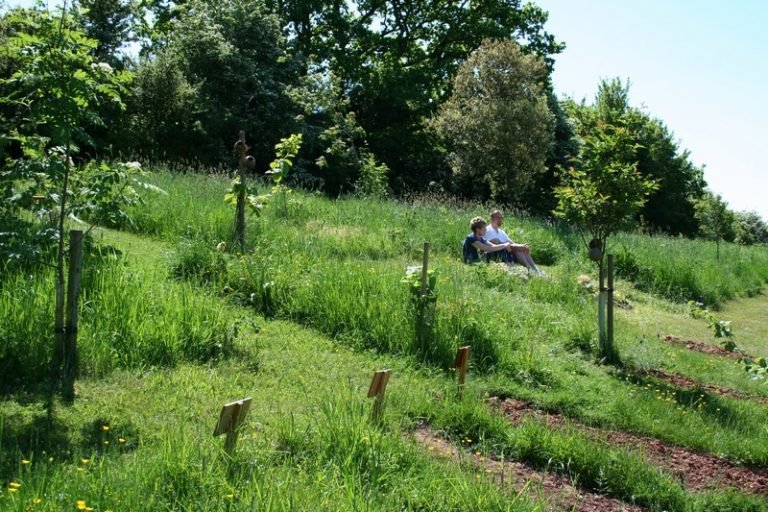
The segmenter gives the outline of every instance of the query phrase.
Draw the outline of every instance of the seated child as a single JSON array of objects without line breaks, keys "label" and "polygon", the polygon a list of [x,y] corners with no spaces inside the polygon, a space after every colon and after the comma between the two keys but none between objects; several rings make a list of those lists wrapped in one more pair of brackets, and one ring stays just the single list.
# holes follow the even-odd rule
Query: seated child
[{"label": "seated child", "polygon": [[470,227],[472,232],[465,238],[462,249],[463,255],[463,261],[466,263],[473,263],[481,261],[479,251],[488,254],[506,250],[511,245],[508,243],[494,244],[487,241],[483,238],[486,232],[487,222],[479,217],[471,219]]}]

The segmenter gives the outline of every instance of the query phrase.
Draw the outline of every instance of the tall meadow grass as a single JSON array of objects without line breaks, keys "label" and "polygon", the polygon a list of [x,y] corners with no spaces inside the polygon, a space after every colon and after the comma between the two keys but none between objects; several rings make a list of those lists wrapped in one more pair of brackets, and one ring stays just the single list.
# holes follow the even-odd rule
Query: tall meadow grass
[{"label": "tall meadow grass", "polygon": [[[221,302],[203,293],[191,283],[169,281],[164,273],[129,267],[121,259],[109,257],[106,261],[88,258],[84,266],[78,338],[81,375],[99,376],[118,368],[136,368],[156,366],[172,366],[183,361],[208,361],[226,354],[233,346],[232,314]],[[53,349],[54,274],[50,269],[33,274],[15,273],[8,275],[0,291],[0,371],[3,385],[40,382],[46,379]]]}]

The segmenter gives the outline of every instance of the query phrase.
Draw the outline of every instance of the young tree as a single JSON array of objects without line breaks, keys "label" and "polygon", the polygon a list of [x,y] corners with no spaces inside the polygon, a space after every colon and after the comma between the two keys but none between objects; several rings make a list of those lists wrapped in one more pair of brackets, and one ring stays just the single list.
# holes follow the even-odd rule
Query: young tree
[{"label": "young tree", "polygon": [[644,178],[655,181],[658,186],[638,214],[647,228],[672,234],[695,235],[699,228],[693,214],[693,203],[702,196],[705,186],[702,170],[691,162],[689,153],[680,148],[669,128],[660,120],[653,117],[643,110],[631,106],[629,99],[630,83],[614,78],[601,81],[598,86],[598,92],[592,105],[567,103],[568,112],[584,133],[596,129],[599,123],[625,126],[630,135],[629,143],[634,145],[638,171]]},{"label": "young tree", "polygon": [[[603,281],[604,258],[607,253],[609,237],[619,231],[631,227],[636,221],[637,212],[642,208],[650,193],[656,188],[656,184],[642,177],[637,169],[636,148],[626,127],[600,123],[583,135],[576,167],[572,167],[563,173],[562,184],[554,190],[559,204],[554,211],[555,215],[578,226],[583,233],[588,233],[594,242],[585,242],[585,246],[600,249],[597,259],[600,276],[600,319],[605,299]],[[610,362],[619,362],[619,357],[610,337],[606,336],[601,324],[600,357]]]},{"label": "young tree", "polygon": [[546,83],[548,74],[545,62],[534,55],[526,54],[515,41],[487,41],[460,67],[454,83],[453,94],[440,108],[431,124],[446,143],[450,163],[454,173],[466,186],[464,193],[482,196],[485,190],[490,191],[490,197],[497,201],[510,202],[517,200],[537,175],[545,171],[545,165],[553,137],[555,119],[548,106]]},{"label": "young tree", "polygon": [[728,209],[727,204],[720,195],[715,194],[711,192],[707,192],[704,197],[695,203],[695,217],[699,221],[701,233],[705,238],[716,241],[716,248],[717,259],[719,262],[720,256],[720,242],[724,240],[727,241],[733,241],[734,237],[734,213]]},{"label": "young tree", "polygon": [[63,361],[71,329],[65,325],[66,225],[67,218],[90,217],[95,221],[114,213],[113,206],[130,197],[129,175],[136,169],[129,166],[114,166],[90,165],[81,170],[75,167],[73,160],[82,144],[91,144],[90,128],[103,124],[98,114],[100,105],[106,102],[122,105],[121,98],[129,74],[115,72],[108,64],[95,61],[93,54],[96,44],[72,24],[66,1],[57,18],[44,11],[17,11],[12,14],[16,34],[9,38],[5,49],[19,65],[11,77],[0,82],[0,103],[12,106],[15,117],[8,121],[3,139],[21,148],[23,157],[5,162],[6,170],[0,174],[0,189],[5,199],[3,207],[5,215],[21,221],[28,217],[40,219],[42,234],[50,234],[55,245],[55,309],[56,363],[65,364],[63,371],[73,377],[73,354],[67,354],[68,364]]}]

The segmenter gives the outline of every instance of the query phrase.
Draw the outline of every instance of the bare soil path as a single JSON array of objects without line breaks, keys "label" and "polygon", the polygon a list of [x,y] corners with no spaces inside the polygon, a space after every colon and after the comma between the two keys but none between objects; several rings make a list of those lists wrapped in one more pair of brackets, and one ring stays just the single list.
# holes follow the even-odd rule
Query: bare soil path
[{"label": "bare soil path", "polygon": [[587,426],[558,414],[547,413],[526,402],[513,399],[492,399],[492,405],[500,410],[510,422],[515,425],[530,417],[541,417],[550,427],[562,427],[566,425],[577,428],[592,438],[604,441],[609,444],[641,452],[646,459],[677,477],[686,488],[694,490],[733,488],[750,493],[768,496],[768,471],[734,465],[728,461],[712,455],[699,453],[649,437]]},{"label": "bare soil path", "polygon": [[502,461],[492,458],[484,457],[478,453],[465,452],[460,450],[451,443],[427,427],[422,427],[413,434],[414,439],[439,456],[467,462],[489,475],[500,487],[513,489],[515,493],[546,500],[548,503],[547,510],[586,512],[641,512],[643,508],[576,487],[567,477],[555,473],[536,470],[523,463],[512,461]]}]

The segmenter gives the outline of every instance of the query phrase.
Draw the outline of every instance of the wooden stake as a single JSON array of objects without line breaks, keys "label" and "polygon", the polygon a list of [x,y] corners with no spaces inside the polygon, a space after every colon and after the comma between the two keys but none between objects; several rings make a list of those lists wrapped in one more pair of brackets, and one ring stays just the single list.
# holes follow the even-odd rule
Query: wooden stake
[{"label": "wooden stake", "polygon": [[423,256],[422,272],[421,281],[421,294],[422,296],[426,295],[427,291],[428,283],[428,269],[430,246],[429,242],[424,243]]},{"label": "wooden stake", "polygon": [[599,347],[600,357],[603,358],[608,355],[607,347],[607,343],[605,320],[605,305],[606,301],[605,284],[605,276],[602,264],[599,268],[599,285],[598,310]]},{"label": "wooden stake", "polygon": [[383,411],[386,387],[388,383],[391,373],[390,369],[376,371],[374,374],[368,391],[368,398],[374,398],[373,417],[375,420],[379,420]]},{"label": "wooden stake", "polygon": [[246,156],[248,148],[246,144],[245,132],[241,129],[239,133],[239,138],[234,147],[235,154],[238,158],[238,175],[240,182],[240,188],[237,199],[234,236],[234,240],[242,249],[245,244],[245,212],[246,190],[246,172],[247,168],[246,161]]},{"label": "wooden stake", "polygon": [[613,298],[614,278],[613,268],[614,260],[614,255],[608,253],[607,258],[607,316],[607,342],[612,352],[614,347],[614,296]]},{"label": "wooden stake", "polygon": [[460,398],[462,395],[469,363],[469,358],[470,346],[463,346],[458,349],[455,361],[455,366],[458,376],[458,394]]},{"label": "wooden stake", "polygon": [[74,398],[74,383],[78,370],[77,341],[79,301],[83,252],[83,231],[77,230],[70,230],[70,247],[69,270],[67,286],[66,319],[62,356],[62,373],[63,379],[62,396],[65,401],[72,402]]},{"label": "wooden stake", "polygon": [[219,419],[213,434],[215,438],[223,434],[227,434],[224,447],[227,454],[231,456],[236,445],[239,428],[247,415],[250,409],[252,398],[247,396],[247,398],[226,404],[222,408]]}]

